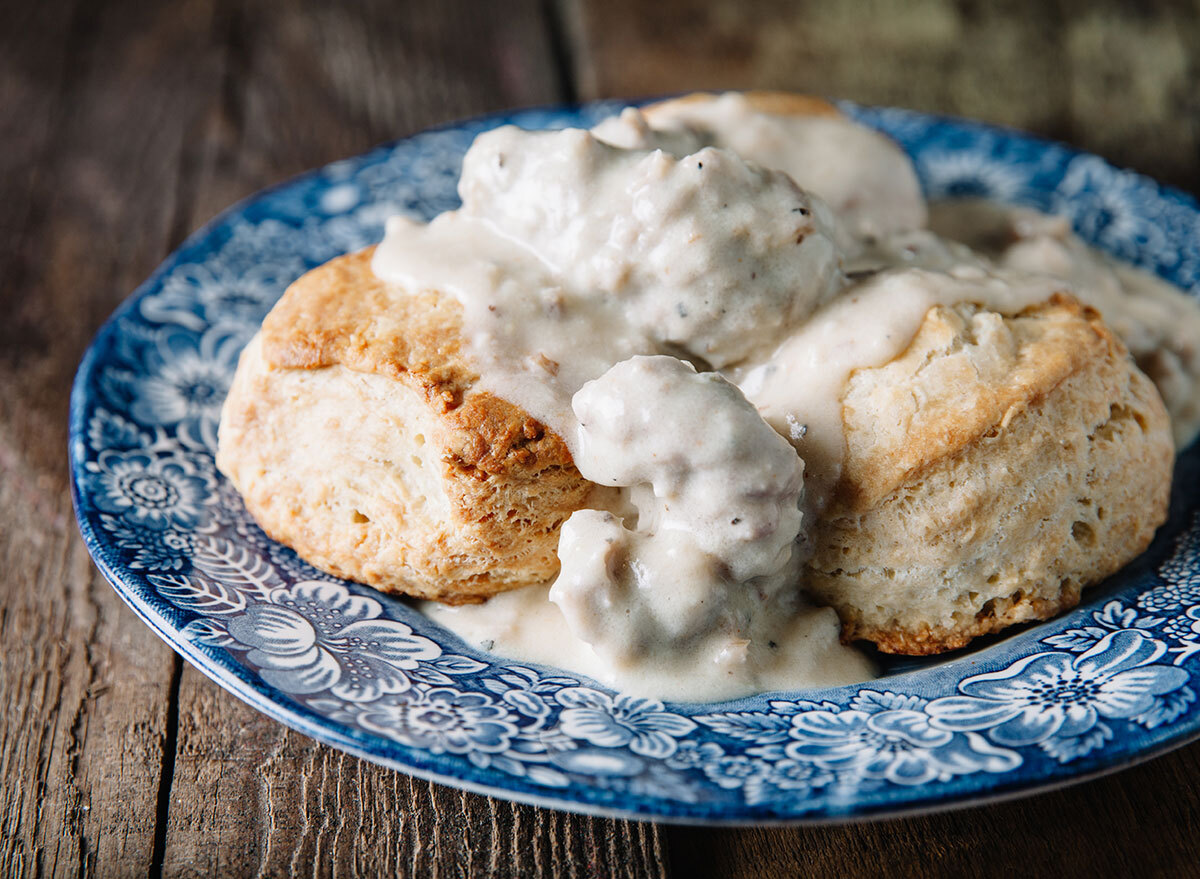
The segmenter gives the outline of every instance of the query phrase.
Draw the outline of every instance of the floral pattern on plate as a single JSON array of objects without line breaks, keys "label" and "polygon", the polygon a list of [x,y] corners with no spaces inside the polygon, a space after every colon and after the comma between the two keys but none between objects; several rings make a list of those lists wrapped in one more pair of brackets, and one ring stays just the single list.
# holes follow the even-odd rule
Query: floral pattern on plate
[{"label": "floral pattern on plate", "polygon": [[[213,464],[219,409],[241,349],[287,284],[311,266],[379,239],[386,216],[399,212],[427,218],[456,204],[455,186],[462,154],[477,132],[506,121],[537,128],[592,124],[618,107],[610,102],[578,109],[535,110],[448,126],[319,170],[247,201],[196,234],[157,271],[100,333],[80,368],[72,400],[71,447],[74,495],[83,535],[99,566],[130,605],[189,660],[244,699],[310,735],[407,771],[525,801],[606,813],[720,822],[868,814],[933,806],[1067,780],[1149,755],[1200,733],[1193,678],[1200,651],[1200,530],[1195,493],[1200,462],[1195,449],[1180,458],[1170,521],[1150,550],[1074,612],[950,661],[885,660],[883,677],[869,684],[810,692],[765,694],[717,706],[632,698],[562,670],[517,665],[475,650],[392,597],[320,573],[262,533]],[[912,154],[928,194],[986,196],[1066,213],[1088,241],[1159,272],[1184,288],[1200,288],[1200,212],[1188,198],[1083,154],[1012,132],[902,111],[844,106],[844,111],[891,134]]]}]

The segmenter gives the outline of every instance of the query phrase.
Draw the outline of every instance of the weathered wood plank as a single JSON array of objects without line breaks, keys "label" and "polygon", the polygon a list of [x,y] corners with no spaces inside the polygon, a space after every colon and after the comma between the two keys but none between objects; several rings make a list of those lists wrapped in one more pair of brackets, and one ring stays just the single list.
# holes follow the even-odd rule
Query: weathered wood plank
[{"label": "weathered wood plank", "polygon": [[550,812],[461,792],[390,771],[321,745],[283,727],[241,703],[189,668],[180,691],[179,737],[164,876],[250,875],[379,876],[645,877],[663,874],[665,855],[654,827]]},{"label": "weathered wood plank", "polygon": [[1192,0],[1165,0],[1155,3],[1010,0],[999,4],[969,0],[919,0],[901,5],[881,0],[714,0],[675,0],[647,5],[631,0],[563,0],[571,26],[576,76],[582,97],[646,95],[715,88],[779,88],[985,119],[1062,139],[1186,188],[1200,190],[1200,19]]},{"label": "weathered wood plank", "polygon": [[222,101],[196,143],[209,143],[195,187],[194,225],[255,190],[315,167],[437,124],[490,111],[561,100],[540,2],[524,0],[493,8],[465,0],[436,3],[361,0],[351,3],[310,2],[287,5],[229,0],[221,8],[219,28],[225,33],[228,59]]},{"label": "weathered wood plank", "polygon": [[810,876],[815,877],[968,877],[1051,876],[1064,877],[1195,875],[1200,842],[1196,834],[1200,823],[1200,745],[1193,745],[1141,766],[1095,781],[1030,798],[953,812],[867,823],[794,829],[768,828],[717,831],[674,828],[667,834],[674,864],[680,875],[702,877]]},{"label": "weathered wood plank", "polygon": [[165,11],[129,3],[106,6],[50,1],[11,9],[19,18],[0,32],[0,93],[4,100],[0,184],[0,311],[0,512],[0,816],[0,873],[5,875],[148,871],[152,854],[173,655],[130,613],[90,566],[71,515],[65,463],[67,399],[72,374],[87,342],[111,309],[167,252],[179,148],[206,80],[205,52],[192,35],[209,17],[203,2],[187,2]]},{"label": "weathered wood plank", "polygon": [[[545,812],[418,781],[340,753],[287,730],[225,694],[189,667],[184,670],[179,697],[178,741],[165,842],[163,875],[190,876],[264,874],[451,876],[651,876],[665,873],[665,855],[658,830],[651,826]],[[227,45],[224,94],[191,145],[188,226],[194,226],[239,197],[295,173],[428,126],[485,111],[560,99],[542,6],[534,1],[494,7],[465,2],[439,4],[365,2],[342,5],[227,4],[219,11],[217,28]]]}]

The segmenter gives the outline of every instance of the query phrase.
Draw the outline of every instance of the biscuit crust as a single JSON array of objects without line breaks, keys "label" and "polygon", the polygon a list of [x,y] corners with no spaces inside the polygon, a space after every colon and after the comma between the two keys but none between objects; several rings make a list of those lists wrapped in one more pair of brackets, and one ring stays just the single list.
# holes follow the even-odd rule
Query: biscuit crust
[{"label": "biscuit crust", "polygon": [[296,280],[265,320],[259,336],[245,351],[222,414],[218,466],[231,480],[264,531],[322,569],[380,588],[450,603],[478,602],[497,592],[548,580],[557,573],[557,531],[563,520],[586,502],[591,486],[579,474],[562,439],[513,404],[474,388],[479,374],[463,352],[461,307],[450,297],[426,290],[411,294],[380,281],[370,269],[373,247],[329,262]]},{"label": "biscuit crust", "polygon": [[[832,104],[821,98],[793,93],[767,90],[752,90],[741,93],[752,108],[761,112],[775,115],[812,116],[841,116],[840,111]],[[652,121],[660,109],[679,105],[708,103],[717,99],[720,95],[707,92],[696,92],[679,97],[653,103],[643,107],[642,112]]]},{"label": "biscuit crust", "polygon": [[968,305],[932,309],[907,351],[886,366],[855,372],[842,396],[848,455],[835,502],[816,525],[808,580],[818,600],[836,607],[843,621],[845,640],[873,640],[885,653],[930,654],[961,647],[974,638],[1026,620],[1043,619],[1077,604],[1082,589],[1115,572],[1146,548],[1166,515],[1174,455],[1169,420],[1157,391],[1095,312],[1062,295],[1046,304],[1009,318]]}]

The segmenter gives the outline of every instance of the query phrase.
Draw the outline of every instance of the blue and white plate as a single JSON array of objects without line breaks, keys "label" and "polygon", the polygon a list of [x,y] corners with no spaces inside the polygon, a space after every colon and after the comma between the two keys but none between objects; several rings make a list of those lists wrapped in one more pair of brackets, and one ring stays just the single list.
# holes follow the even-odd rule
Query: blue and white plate
[{"label": "blue and white plate", "polygon": [[[71,398],[70,451],[75,506],[86,543],[100,569],[143,620],[206,675],[267,714],[316,739],[411,774],[502,797],[583,812],[704,822],[753,822],[871,815],[937,807],[1041,788],[1128,765],[1200,736],[1200,533],[1197,446],[1180,457],[1169,521],[1147,553],[1110,581],[1091,590],[1078,610],[952,659],[885,663],[885,676],[866,685],[762,695],[721,704],[664,703],[627,696],[553,667],[522,666],[481,653],[395,599],[319,572],[264,535],[214,466],[215,428],[239,351],[288,284],[308,268],[381,239],[384,220],[396,212],[427,218],[454,206],[461,157],[477,132],[507,122],[534,128],[590,125],[619,108],[607,102],[582,108],[520,111],[438,129],[320,169],[240,203],[194,235],[147,280],[102,329],[81,364]],[[845,112],[890,134],[912,155],[929,196],[980,195],[1067,215],[1084,239],[1200,295],[1200,209],[1191,198],[1086,154],[1011,131],[904,111],[845,106]]]}]

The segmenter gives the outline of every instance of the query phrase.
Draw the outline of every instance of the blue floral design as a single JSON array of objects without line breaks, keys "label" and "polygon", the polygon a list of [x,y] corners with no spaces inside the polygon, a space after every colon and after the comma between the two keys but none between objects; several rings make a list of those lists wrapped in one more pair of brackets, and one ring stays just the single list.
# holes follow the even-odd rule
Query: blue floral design
[{"label": "blue floral design", "polygon": [[818,768],[814,762],[784,758],[770,763],[762,778],[763,783],[783,791],[805,791],[825,786],[834,780],[833,774]]},{"label": "blue floral design", "polygon": [[1091,615],[1092,623],[1079,628],[1072,628],[1060,633],[1042,638],[1043,643],[1076,653],[1082,653],[1091,649],[1111,632],[1126,629],[1138,629],[1145,633],[1164,625],[1164,618],[1156,616],[1143,615],[1136,609],[1123,606],[1119,601],[1109,601],[1098,611],[1094,611]]},{"label": "blue floral design", "polygon": [[724,750],[720,745],[710,741],[702,742],[685,740],[678,743],[675,752],[665,759],[666,766],[676,769],[682,769],[701,768],[724,755]]},{"label": "blue floral design", "polygon": [[152,571],[179,571],[189,564],[195,548],[193,534],[187,531],[150,529],[131,525],[125,518],[102,514],[100,520],[103,527],[111,536],[117,547],[126,552],[130,568]]},{"label": "blue floral design", "polygon": [[[1072,759],[1093,749],[1109,737],[1109,729],[1099,719],[1135,720],[1153,709],[1158,698],[1184,687],[1190,675],[1178,667],[1156,663],[1166,652],[1166,645],[1133,629],[1109,633],[1093,647],[1078,656],[1058,652],[1034,654],[1002,670],[966,678],[958,686],[963,695],[947,697],[932,701],[927,710],[940,730],[986,730],[989,739],[1007,746],[1039,745]],[[1082,740],[1070,749],[1068,740]]]},{"label": "blue floral design", "polygon": [[1031,175],[1028,168],[978,152],[968,153],[950,151],[924,155],[918,166],[923,185],[932,198],[985,198],[1012,201],[1025,193]]},{"label": "blue floral design", "polygon": [[1159,569],[1160,576],[1164,582],[1162,586],[1146,592],[1138,597],[1138,607],[1156,613],[1177,611],[1200,604],[1200,516],[1193,518],[1192,527],[1179,536],[1174,553]]},{"label": "blue floral design", "polygon": [[979,772],[1006,772],[1020,764],[1021,758],[1014,752],[990,745],[980,735],[955,733],[932,725],[932,718],[925,710],[925,700],[868,690],[860,693],[856,700],[858,707],[838,712],[819,710],[793,716],[789,736],[792,740],[784,749],[788,757],[848,776],[884,780],[903,785],[920,785],[936,779],[946,780],[955,775]]},{"label": "blue floral design", "polygon": [[661,758],[670,756],[677,749],[677,739],[693,730],[697,724],[683,716],[665,711],[660,701],[622,695],[613,696],[588,687],[575,687],[559,691],[556,695],[557,702],[564,707],[559,719],[563,732],[572,738],[584,740],[602,747],[628,747],[633,753]]},{"label": "blue floral design", "polygon": [[414,634],[408,625],[381,617],[383,609],[378,600],[351,594],[343,584],[318,581],[304,581],[270,593],[270,603],[255,604],[226,622],[226,631],[247,653],[246,659],[258,667],[264,680],[287,693],[310,694],[327,690],[346,701],[361,702],[409,689],[411,682],[405,671],[415,669],[420,661],[441,656],[441,648],[429,639]]},{"label": "blue floral design", "polygon": [[484,693],[465,693],[449,688],[437,688],[425,691],[415,690],[408,694],[376,701],[364,707],[357,715],[359,723],[365,728],[436,754],[444,753],[461,754],[474,751],[492,754],[507,751],[517,731],[514,716]]},{"label": "blue floral design", "polygon": [[236,497],[229,499],[229,505],[222,504],[221,509],[226,515],[231,510],[240,508],[241,514],[231,523],[240,538],[260,551],[282,573],[294,580],[313,580],[327,577],[325,573],[306,562],[288,547],[270,539],[245,511],[242,499],[226,481],[221,486]]},{"label": "blue floral design", "polygon": [[[202,253],[199,259],[181,260],[172,275],[178,272],[181,276],[173,291],[178,295],[170,300],[172,313],[187,308],[187,293],[199,287],[205,278],[230,279],[246,276],[259,278],[285,280],[291,271],[301,272],[325,245],[306,235],[298,233],[296,223],[284,215],[257,215],[241,214],[231,218],[216,243],[217,253]],[[176,323],[174,319],[163,319],[162,312],[152,311],[152,316],[142,315],[152,323]],[[192,307],[196,311],[215,303],[209,298],[200,298]],[[199,265],[206,271],[203,275],[196,275]],[[270,260],[264,260],[264,254],[270,254]],[[161,308],[162,300],[155,306]]]},{"label": "blue floral design", "polygon": [[513,666],[504,672],[483,681],[484,687],[493,693],[500,695],[504,702],[522,714],[534,718],[545,718],[550,716],[554,709],[554,701],[550,696],[565,687],[574,687],[578,683],[574,678],[563,676],[541,677],[535,670],[521,666]]},{"label": "blue floral design", "polygon": [[280,263],[262,263],[233,271],[217,272],[211,264],[183,264],[165,280],[159,291],[142,299],[139,304],[142,315],[151,322],[161,324],[176,324],[197,332],[202,332],[215,325],[253,326],[259,323],[290,282],[300,275],[305,267],[300,258]]},{"label": "blue floral design", "polygon": [[838,775],[817,765],[813,762],[797,760],[784,756],[784,746],[775,744],[748,748],[745,753],[757,759],[757,771],[746,778],[741,792],[749,805],[785,798],[792,800],[808,797],[820,789],[837,783]]},{"label": "blue floral design", "polygon": [[[1193,496],[1177,497],[1166,533],[1181,534],[1154,576],[1126,572],[1106,588],[1105,599],[979,653],[987,673],[969,674],[956,662],[866,686],[752,697],[727,706],[669,704],[617,694],[567,673],[447,652],[439,629],[403,604],[357,584],[331,582],[261,531],[211,460],[219,408],[240,351],[269,306],[303,270],[378,239],[389,213],[427,217],[457,204],[456,183],[462,152],[476,133],[502,120],[492,119],[433,132],[333,165],[251,200],[188,241],[101,334],[80,371],[72,404],[71,453],[80,522],[88,544],[126,599],[211,675],[313,735],[357,746],[395,764],[568,805],[709,820],[826,816],[924,806],[952,797],[987,794],[1001,778],[1010,789],[1071,777],[1078,767],[1111,766],[1200,730],[1200,711],[1189,677],[1200,650],[1200,525]],[[1200,210],[1185,197],[1064,147],[971,123],[937,120],[909,111],[843,105],[844,112],[884,130],[911,152],[929,192],[983,194],[1066,213],[1088,240],[1200,292]],[[574,110],[527,110],[511,120],[530,128],[590,123],[618,108],[615,103]],[[1184,453],[1180,473],[1194,475],[1197,449]]]},{"label": "blue floral design", "polygon": [[112,450],[125,451],[148,447],[151,442],[150,437],[129,421],[102,408],[98,408],[90,421],[88,436],[93,448],[104,451]]},{"label": "blue floral design", "polygon": [[130,413],[137,422],[150,427],[174,426],[180,436],[211,449],[216,449],[216,428],[238,356],[248,337],[244,326],[235,330],[219,328],[207,331],[197,340],[185,334],[171,333],[159,337],[143,351],[144,368],[130,383]]},{"label": "blue floral design", "polygon": [[590,748],[585,747],[568,749],[553,752],[550,758],[555,765],[565,770],[592,778],[615,777],[627,778],[639,775],[646,767],[646,761],[625,751],[606,748]]},{"label": "blue floral design", "polygon": [[1072,161],[1057,191],[1053,211],[1075,218],[1075,227],[1086,239],[1097,243],[1119,256],[1134,261],[1142,252],[1160,252],[1163,248],[1163,230],[1153,209],[1158,200],[1152,184],[1131,171],[1116,171],[1096,157],[1080,156]]},{"label": "blue floral design", "polygon": [[1176,637],[1182,640],[1193,640],[1200,635],[1200,606],[1190,606],[1183,615],[1174,618],[1170,621],[1178,625]]},{"label": "blue floral design", "polygon": [[703,769],[708,778],[720,787],[728,789],[742,788],[749,781],[760,778],[766,774],[768,767],[764,762],[742,754],[724,755],[704,764]]},{"label": "blue floral design", "polygon": [[[120,518],[129,526],[152,531],[163,531],[173,526],[194,531],[207,525],[213,516],[209,507],[216,481],[208,466],[185,454],[156,455],[148,452],[106,450],[89,466],[86,484],[93,502],[99,510]],[[118,525],[116,518],[110,520],[114,528]]]}]

